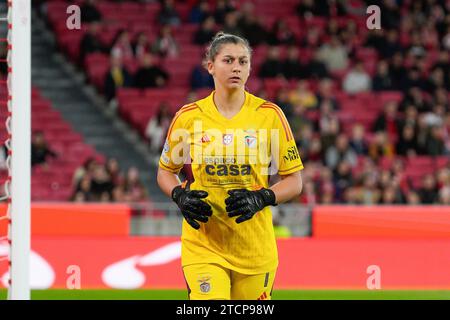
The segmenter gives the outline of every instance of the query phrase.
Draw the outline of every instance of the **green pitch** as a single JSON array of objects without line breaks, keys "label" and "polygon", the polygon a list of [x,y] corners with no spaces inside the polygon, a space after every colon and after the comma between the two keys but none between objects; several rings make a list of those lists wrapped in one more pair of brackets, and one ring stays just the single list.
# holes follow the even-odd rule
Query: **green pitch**
[{"label": "green pitch", "polygon": [[[273,300],[374,300],[372,299],[381,300],[406,300],[410,299],[417,300],[450,300],[450,291],[446,290],[403,291],[391,290],[375,290],[371,291],[367,290],[274,290],[273,295]],[[187,300],[187,293],[183,290],[33,290],[30,297],[34,300]],[[6,299],[6,289],[0,290],[0,300]]]}]

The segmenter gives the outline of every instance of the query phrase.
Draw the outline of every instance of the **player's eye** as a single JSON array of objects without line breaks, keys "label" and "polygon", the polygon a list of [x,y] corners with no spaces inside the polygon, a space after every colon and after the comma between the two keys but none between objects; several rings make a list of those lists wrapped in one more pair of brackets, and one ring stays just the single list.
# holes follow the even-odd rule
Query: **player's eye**
[{"label": "player's eye", "polygon": [[242,60],[240,61],[241,65],[244,65],[248,63],[248,61],[246,60]]},{"label": "player's eye", "polygon": [[230,63],[233,61],[229,58],[228,58],[223,60],[224,62],[229,64]]}]

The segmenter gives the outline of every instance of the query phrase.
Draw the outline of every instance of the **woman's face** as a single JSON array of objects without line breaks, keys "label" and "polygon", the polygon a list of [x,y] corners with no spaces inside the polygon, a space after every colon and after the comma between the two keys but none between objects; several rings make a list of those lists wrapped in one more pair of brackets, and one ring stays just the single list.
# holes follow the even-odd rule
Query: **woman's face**
[{"label": "woman's face", "polygon": [[213,61],[208,61],[208,72],[213,76],[216,88],[221,87],[227,90],[239,89],[244,88],[250,73],[250,54],[248,50],[244,45],[238,44],[223,44],[219,52]]}]

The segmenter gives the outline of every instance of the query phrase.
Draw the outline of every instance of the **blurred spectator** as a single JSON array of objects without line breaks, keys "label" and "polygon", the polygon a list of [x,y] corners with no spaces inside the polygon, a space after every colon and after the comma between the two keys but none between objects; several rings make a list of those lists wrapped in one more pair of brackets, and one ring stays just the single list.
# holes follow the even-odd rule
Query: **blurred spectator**
[{"label": "blurred spectator", "polygon": [[433,66],[432,69],[441,69],[444,73],[445,86],[449,91],[450,89],[450,76],[449,72],[445,72],[449,70],[450,70],[450,62],[449,55],[448,51],[444,50],[439,51],[439,52],[437,60]]},{"label": "blurred spectator", "polygon": [[6,162],[8,155],[8,151],[5,145],[3,144],[0,149],[0,171],[2,170],[6,170],[7,168],[7,160]]},{"label": "blurred spectator", "polygon": [[407,70],[405,66],[404,65],[404,60],[403,56],[401,52],[396,52],[393,56],[390,61],[389,68],[389,74],[393,82],[393,90],[399,90],[403,89],[404,83],[406,80],[406,76]]},{"label": "blurred spectator", "polygon": [[133,49],[134,55],[138,61],[142,60],[145,54],[150,53],[151,53],[151,44],[147,34],[145,32],[141,32],[136,36],[136,40],[133,46]]},{"label": "blurred spectator", "polygon": [[89,176],[93,174],[94,169],[96,165],[96,161],[94,157],[90,157],[84,161],[83,165],[75,170],[72,180],[72,186],[74,187],[78,186],[83,177],[87,175]]},{"label": "blurred spectator", "polygon": [[325,160],[327,167],[334,170],[337,166],[339,162],[344,161],[348,163],[352,167],[356,166],[357,162],[357,155],[354,150],[350,147],[349,143],[348,138],[345,134],[339,134],[336,139],[336,145],[330,146],[326,152],[325,156]]},{"label": "blurred spectator", "polygon": [[307,65],[306,68],[305,73],[306,71],[305,77],[311,78],[314,79],[322,79],[329,78],[330,76],[325,64],[321,61],[320,57],[318,52],[317,51]]},{"label": "blurred spectator", "polygon": [[422,185],[418,192],[419,196],[421,200],[421,203],[426,204],[432,204],[438,201],[438,191],[436,183],[436,180],[432,174],[427,174],[423,177],[422,181]]},{"label": "blurred spectator", "polygon": [[289,27],[285,20],[277,20],[274,24],[270,34],[268,34],[268,43],[271,45],[293,45],[297,42],[296,39],[295,35]]},{"label": "blurred spectator", "polygon": [[169,108],[168,104],[163,102],[159,105],[158,110],[155,116],[151,117],[147,125],[145,133],[146,138],[148,138],[150,142],[150,150],[152,154],[156,154],[159,156],[162,150],[162,147],[164,143],[164,139],[168,128],[170,124],[172,116],[170,115]]},{"label": "blurred spectator", "polygon": [[196,32],[194,36],[194,43],[198,45],[204,45],[209,43],[215,35],[216,31],[215,21],[213,17],[209,16],[202,22],[200,27]]},{"label": "blurred spectator", "polygon": [[296,88],[290,92],[289,99],[291,104],[294,105],[300,104],[306,108],[308,109],[311,108],[317,108],[318,104],[318,100],[315,94],[309,89],[309,85],[308,81],[304,80],[299,80]]},{"label": "blurred spectator", "polygon": [[350,187],[353,183],[352,168],[351,164],[345,160],[341,160],[337,165],[334,171],[333,176],[333,180],[335,191],[335,198],[337,202],[345,202],[344,195],[345,190]]},{"label": "blurred spectator", "polygon": [[306,73],[304,69],[299,60],[299,52],[297,47],[295,46],[290,46],[287,51],[287,58],[284,60],[283,65],[283,74],[286,79],[297,79],[304,78],[306,77]]},{"label": "blurred spectator", "polygon": [[429,103],[427,102],[423,93],[419,87],[412,87],[411,90],[410,88],[402,101],[400,105],[400,111],[404,111],[404,107],[408,105],[414,105],[417,109],[419,113],[422,113],[431,111],[431,107]]},{"label": "blurred spectator", "polygon": [[300,40],[300,45],[302,48],[315,49],[318,47],[321,42],[321,34],[319,28],[314,26],[310,26],[306,31],[306,35],[301,39]]},{"label": "blurred spectator", "polygon": [[194,67],[191,74],[191,82],[190,80],[192,90],[195,90],[203,88],[209,88],[213,89],[214,87],[214,80],[212,76],[202,64],[199,64],[195,66]]},{"label": "blurred spectator", "polygon": [[97,0],[85,0],[81,6],[80,5],[81,18],[81,22],[83,23],[99,22],[102,18],[101,12],[98,9],[96,5],[97,4]]},{"label": "blurred spectator", "polygon": [[238,20],[238,25],[244,36],[249,42],[251,46],[257,46],[267,40],[268,34],[262,24],[259,20],[258,15],[255,14],[254,9],[254,5],[250,2],[245,2],[241,7],[241,16]]},{"label": "blurred spectator", "polygon": [[149,88],[161,87],[165,86],[169,78],[168,74],[162,69],[155,64],[154,59],[156,58],[151,54],[145,54],[142,60],[142,64],[137,71],[134,77],[135,81],[134,83],[135,87],[142,89]]},{"label": "blurred spectator", "polygon": [[377,131],[372,141],[369,145],[369,149],[368,154],[376,163],[382,158],[392,158],[395,154],[395,149],[393,144],[385,131]]},{"label": "blurred spectator", "polygon": [[243,32],[239,26],[238,25],[238,15],[237,11],[231,11],[226,14],[224,19],[223,32],[236,35],[239,36],[243,36]]},{"label": "blurred spectator", "polygon": [[367,155],[368,151],[368,148],[367,143],[365,140],[365,129],[363,125],[358,123],[353,125],[352,129],[352,133],[349,144],[351,148],[355,151],[358,156],[363,155]]},{"label": "blurred spectator", "polygon": [[93,200],[98,201],[105,197],[104,193],[111,195],[114,186],[111,180],[111,178],[103,164],[96,164],[91,179],[91,184],[90,193],[92,196]]},{"label": "blurred spectator", "polygon": [[275,104],[279,106],[283,111],[287,118],[291,118],[293,114],[293,107],[289,99],[289,92],[287,88],[286,88],[281,87],[278,91],[276,95],[275,102]]},{"label": "blurred spectator", "polygon": [[214,12],[214,16],[216,23],[220,24],[221,25],[225,23],[225,17],[227,13],[232,12],[236,10],[234,6],[230,0],[217,0],[216,2],[216,6]]},{"label": "blurred spectator", "polygon": [[159,11],[158,18],[159,23],[164,26],[165,25],[176,26],[180,25],[181,22],[179,14],[176,9],[175,7],[174,0],[162,0],[161,6],[161,10]]},{"label": "blurred spectator", "polygon": [[309,19],[315,16],[328,17],[330,14],[330,8],[328,0],[303,0],[297,5],[296,9],[297,13],[301,19]]},{"label": "blurred spectator", "polygon": [[115,97],[117,88],[124,87],[128,87],[132,85],[132,78],[127,69],[123,66],[122,59],[119,57],[112,55],[110,58],[110,67],[105,77],[105,81],[104,88],[105,95],[108,101],[112,101]]},{"label": "blurred spectator", "polygon": [[262,78],[271,78],[283,76],[283,65],[280,60],[280,57],[279,48],[274,46],[268,49],[266,57],[263,63],[261,64],[259,72],[259,76]]},{"label": "blurred spectator", "polygon": [[343,90],[349,94],[354,94],[370,90],[371,86],[371,81],[370,77],[364,68],[362,62],[357,62],[354,66],[346,75],[343,80]]},{"label": "blurred spectator", "polygon": [[434,68],[436,69],[432,69],[428,77],[425,81],[424,86],[424,90],[428,92],[429,94],[433,94],[437,89],[441,88],[445,88],[446,84],[445,85],[444,71],[440,68]]},{"label": "blurred spectator", "polygon": [[445,149],[445,144],[443,135],[443,131],[441,126],[432,126],[429,131],[429,134],[426,141],[426,154],[432,156],[437,156],[444,155]]},{"label": "blurred spectator", "polygon": [[335,96],[333,92],[333,82],[329,78],[325,78],[319,82],[318,95],[317,93],[318,104],[319,106],[323,104],[325,102],[330,103],[333,111],[339,110],[340,108],[339,103]]},{"label": "blurred spectator", "polygon": [[111,51],[111,55],[122,59],[122,61],[127,62],[133,60],[134,56],[134,54],[133,49],[131,44],[129,32],[126,30],[122,30],[118,31],[114,40],[113,43]]},{"label": "blurred spectator", "polygon": [[178,44],[172,34],[172,30],[170,26],[166,25],[160,29],[158,37],[155,40],[152,45],[152,52],[159,55],[161,57],[174,57],[178,56],[179,50]]},{"label": "blurred spectator", "polygon": [[94,23],[89,24],[86,32],[82,38],[80,44],[80,48],[79,65],[84,65],[85,57],[89,54],[97,52],[102,53],[106,53],[108,50],[106,46],[102,43],[99,37],[100,28],[100,24],[96,22],[92,22]]},{"label": "blurred spectator", "polygon": [[406,124],[408,125],[403,126],[400,137],[396,145],[396,152],[398,155],[405,156],[415,156],[417,152],[417,146],[415,134],[414,126],[410,124]]},{"label": "blurred spectator", "polygon": [[92,183],[91,178],[89,175],[86,175],[82,176],[79,182],[76,187],[75,192],[73,195],[71,200],[77,202],[88,202],[94,200],[93,193],[92,195],[91,187]]},{"label": "blurred spectator", "polygon": [[336,138],[340,131],[340,126],[338,118],[335,112],[333,111],[331,103],[329,101],[325,101],[319,105],[320,113],[320,117],[318,122],[318,126],[320,134],[321,139],[322,149],[325,153],[335,142]]},{"label": "blurred spectator", "polygon": [[132,202],[138,202],[147,200],[148,196],[146,191],[143,185],[140,180],[138,168],[134,167],[130,167],[127,172],[124,185],[124,190],[129,196],[128,200]]},{"label": "blurred spectator", "polygon": [[397,29],[401,20],[400,11],[396,1],[391,0],[387,0],[380,3],[380,12],[382,12],[381,19],[381,24],[382,28],[391,29]]},{"label": "blurred spectator", "polygon": [[57,154],[48,147],[47,142],[42,131],[35,131],[32,137],[31,152],[31,165],[33,166],[41,164],[45,164],[48,158],[49,157],[56,158]]},{"label": "blurred spectator", "polygon": [[394,84],[390,74],[389,73],[389,66],[387,62],[383,60],[382,60],[378,62],[375,76],[373,77],[372,84],[372,89],[377,92],[380,91],[384,91],[391,90],[394,88]]},{"label": "blurred spectator", "polygon": [[335,36],[332,36],[328,44],[327,42],[319,48],[318,55],[322,62],[324,62],[329,72],[341,71],[347,68],[349,62],[348,57],[347,49],[341,43],[339,39]]},{"label": "blurred spectator", "polygon": [[438,199],[439,204],[447,206],[450,206],[450,186],[446,186],[439,190]]},{"label": "blurred spectator", "polygon": [[388,101],[384,107],[384,111],[380,114],[379,114],[374,123],[373,128],[373,132],[386,132],[389,137],[392,138],[398,137],[400,127],[400,123],[397,110],[398,108],[397,103],[393,101]]},{"label": "blurred spectator", "polygon": [[115,186],[120,184],[123,183],[123,175],[120,170],[120,166],[118,160],[115,158],[109,158],[106,163],[105,167],[113,185]]},{"label": "blurred spectator", "polygon": [[191,23],[195,23],[199,24],[203,22],[211,13],[210,7],[208,1],[206,0],[199,0],[192,8],[189,14],[189,22]]}]

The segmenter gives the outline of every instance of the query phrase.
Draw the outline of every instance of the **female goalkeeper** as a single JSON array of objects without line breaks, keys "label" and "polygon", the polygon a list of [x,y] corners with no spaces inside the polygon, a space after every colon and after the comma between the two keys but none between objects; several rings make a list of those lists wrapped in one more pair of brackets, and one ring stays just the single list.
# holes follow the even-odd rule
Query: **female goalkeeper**
[{"label": "female goalkeeper", "polygon": [[[251,70],[251,49],[247,40],[237,36],[219,32],[212,41],[206,53],[205,66],[214,79],[215,89],[208,97],[182,107],[173,118],[160,160],[157,181],[163,192],[170,196],[178,206],[184,218],[182,229],[182,265],[190,299],[270,299],[278,262],[278,256],[270,207],[289,200],[299,195],[302,189],[302,181],[300,171],[303,167],[290,127],[281,109],[274,104],[253,95],[244,89]],[[194,182],[190,185],[181,182],[177,175],[187,160],[191,163]],[[282,178],[269,188],[268,177],[275,172]]]}]

